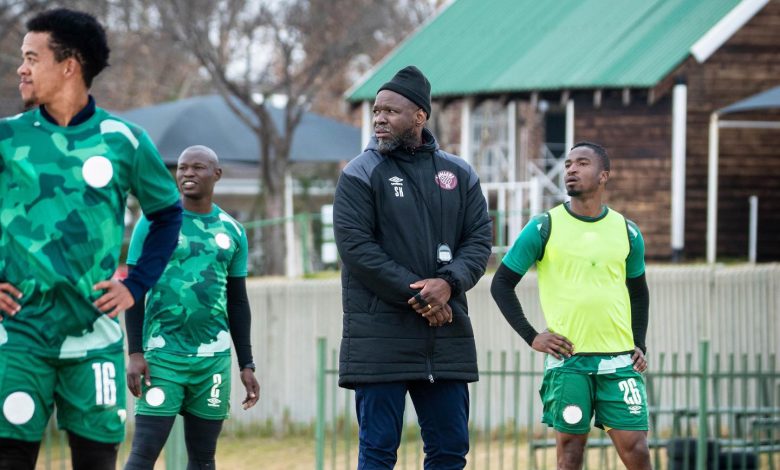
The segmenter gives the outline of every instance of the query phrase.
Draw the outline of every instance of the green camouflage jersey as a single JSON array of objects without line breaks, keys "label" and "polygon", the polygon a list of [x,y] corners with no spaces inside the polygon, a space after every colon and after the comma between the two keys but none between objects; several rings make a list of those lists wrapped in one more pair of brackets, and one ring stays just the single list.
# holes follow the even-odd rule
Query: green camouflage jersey
[{"label": "green camouflage jersey", "polygon": [[[191,356],[229,355],[231,342],[227,312],[227,294],[226,289],[228,277],[245,277],[247,273],[247,239],[243,226],[214,204],[212,211],[206,215],[183,210],[183,219],[178,244],[158,283],[147,294],[143,333],[144,350]],[[134,265],[138,258],[149,227],[148,221],[141,219],[134,230],[128,254],[128,265]]]},{"label": "green camouflage jersey", "polygon": [[23,293],[20,312],[0,323],[0,354],[4,350],[23,351],[46,357],[76,358],[102,351],[123,349],[122,332],[117,321],[106,317],[91,304],[103,293],[92,289],[93,284],[111,278],[117,266],[122,244],[126,197],[130,191],[137,197],[144,212],[151,213],[175,204],[179,195],[175,184],[154,146],[143,130],[96,107],[94,115],[82,124],[63,128],[47,121],[38,108],[0,121],[0,280],[13,284]]}]

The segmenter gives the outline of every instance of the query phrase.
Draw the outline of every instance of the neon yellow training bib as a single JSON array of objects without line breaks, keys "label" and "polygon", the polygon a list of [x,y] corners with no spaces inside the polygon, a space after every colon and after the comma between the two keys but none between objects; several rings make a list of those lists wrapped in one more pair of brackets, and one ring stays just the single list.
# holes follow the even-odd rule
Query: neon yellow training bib
[{"label": "neon yellow training bib", "polygon": [[581,220],[570,214],[562,204],[549,211],[551,222],[551,232],[541,261],[537,262],[538,282],[543,313],[549,330],[567,337],[574,344],[575,354],[596,353],[600,354],[630,351],[634,349],[631,321],[630,301],[626,285],[626,261],[630,248],[625,218],[616,211],[609,209],[604,217],[595,221]]}]

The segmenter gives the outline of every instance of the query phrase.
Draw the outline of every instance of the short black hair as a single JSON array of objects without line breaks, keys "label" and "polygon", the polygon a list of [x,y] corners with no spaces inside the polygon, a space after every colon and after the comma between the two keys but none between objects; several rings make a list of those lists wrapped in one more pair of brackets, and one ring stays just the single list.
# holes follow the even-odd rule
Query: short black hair
[{"label": "short black hair", "polygon": [[105,30],[93,16],[87,13],[63,8],[58,8],[42,12],[26,22],[28,32],[50,33],[49,47],[53,50],[55,59],[59,62],[71,57],[75,58],[81,65],[83,78],[87,88],[91,87],[92,81],[108,64],[110,50],[108,46]]},{"label": "short black hair", "polygon": [[588,141],[581,141],[574,144],[570,151],[576,148],[581,147],[586,147],[590,149],[599,157],[602,169],[602,170],[606,171],[610,171],[610,159],[605,148],[602,146],[596,143]]}]

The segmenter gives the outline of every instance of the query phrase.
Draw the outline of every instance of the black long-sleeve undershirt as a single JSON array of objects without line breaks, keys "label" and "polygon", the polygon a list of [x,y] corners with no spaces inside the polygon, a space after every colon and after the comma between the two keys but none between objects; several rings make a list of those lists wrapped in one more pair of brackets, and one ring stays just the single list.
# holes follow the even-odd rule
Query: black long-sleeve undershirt
[{"label": "black long-sleeve undershirt", "polygon": [[493,278],[491,285],[491,293],[501,312],[515,331],[531,346],[538,333],[528,321],[522,309],[522,307],[514,290],[522,278],[522,275],[513,271],[501,263]]},{"label": "black long-sleeve undershirt", "polygon": [[[509,268],[502,263],[494,276],[491,286],[491,293],[501,312],[512,327],[530,346],[538,333],[528,321],[514,289],[523,277]],[[649,293],[645,273],[637,277],[627,279],[626,284],[629,295],[631,307],[631,319],[632,332],[635,346],[646,352],[646,346],[645,342],[649,315]]]},{"label": "black long-sleeve undershirt", "polygon": [[627,279],[626,283],[629,294],[631,309],[631,322],[634,344],[646,353],[646,345],[645,341],[649,318],[649,293],[645,273],[637,277]]},{"label": "black long-sleeve undershirt", "polygon": [[250,333],[251,329],[251,313],[246,288],[245,277],[228,277],[227,282],[227,308],[230,332],[240,369],[248,364],[253,362]]},{"label": "black long-sleeve undershirt", "polygon": [[[125,326],[128,345],[128,354],[143,353],[142,337],[143,333],[143,326],[145,307],[145,296],[143,296],[135,302],[134,305],[125,311]],[[135,268],[135,265],[128,265],[128,277]]]}]

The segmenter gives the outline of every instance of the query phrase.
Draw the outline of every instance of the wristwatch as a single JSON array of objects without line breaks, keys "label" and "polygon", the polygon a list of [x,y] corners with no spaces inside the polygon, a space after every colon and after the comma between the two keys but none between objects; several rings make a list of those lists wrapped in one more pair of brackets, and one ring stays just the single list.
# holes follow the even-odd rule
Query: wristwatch
[{"label": "wristwatch", "polygon": [[254,362],[250,362],[241,367],[241,370],[248,368],[252,370],[254,373],[256,370],[256,366]]}]

